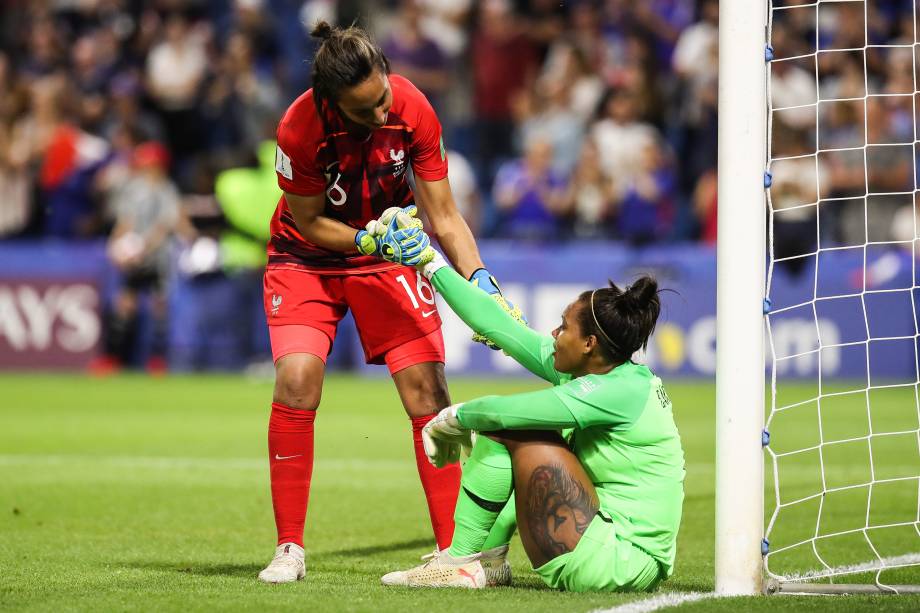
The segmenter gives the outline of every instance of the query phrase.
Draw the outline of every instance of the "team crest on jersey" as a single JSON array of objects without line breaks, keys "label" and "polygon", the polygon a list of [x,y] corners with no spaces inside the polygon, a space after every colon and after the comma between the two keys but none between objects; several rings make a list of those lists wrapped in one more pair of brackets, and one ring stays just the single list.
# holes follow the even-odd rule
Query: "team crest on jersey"
[{"label": "team crest on jersey", "polygon": [[390,157],[394,164],[392,173],[394,177],[398,177],[404,173],[406,169],[405,159],[405,152],[402,148],[397,152],[391,148],[389,152]]},{"label": "team crest on jersey", "polygon": [[271,314],[273,315],[277,315],[283,300],[282,296],[273,293],[271,300],[272,305]]}]

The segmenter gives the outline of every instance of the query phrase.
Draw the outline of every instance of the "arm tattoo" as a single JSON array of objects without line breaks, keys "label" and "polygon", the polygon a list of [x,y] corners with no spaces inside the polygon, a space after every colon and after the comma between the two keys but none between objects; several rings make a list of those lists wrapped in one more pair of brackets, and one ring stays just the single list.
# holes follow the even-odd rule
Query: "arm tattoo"
[{"label": "arm tattoo", "polygon": [[592,520],[599,507],[596,495],[585,490],[581,483],[572,477],[561,464],[539,465],[531,475],[527,502],[533,536],[536,543],[547,557],[551,559],[572,550]]}]

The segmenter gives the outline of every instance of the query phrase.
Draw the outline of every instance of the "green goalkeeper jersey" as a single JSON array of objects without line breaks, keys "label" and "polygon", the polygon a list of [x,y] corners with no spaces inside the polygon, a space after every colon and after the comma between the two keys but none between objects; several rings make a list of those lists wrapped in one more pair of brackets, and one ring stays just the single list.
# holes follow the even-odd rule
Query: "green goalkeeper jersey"
[{"label": "green goalkeeper jersey", "polygon": [[683,500],[684,459],[679,435],[673,419],[671,403],[659,379],[646,366],[627,362],[604,374],[595,374],[574,378],[553,368],[554,340],[519,324],[485,293],[468,283],[449,267],[441,267],[432,277],[433,284],[455,312],[472,328],[489,338],[527,369],[555,386],[549,389],[508,396],[487,396],[462,404],[457,415],[462,425],[472,430],[533,429],[571,430],[570,444],[596,488],[602,509],[613,518],[619,536],[641,548],[661,563],[668,575],[672,573]]}]

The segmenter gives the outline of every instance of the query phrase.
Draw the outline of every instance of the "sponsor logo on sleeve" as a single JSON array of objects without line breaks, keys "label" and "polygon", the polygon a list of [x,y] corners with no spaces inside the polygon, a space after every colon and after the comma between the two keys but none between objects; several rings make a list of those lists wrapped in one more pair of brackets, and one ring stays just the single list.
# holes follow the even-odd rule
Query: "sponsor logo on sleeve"
[{"label": "sponsor logo on sleeve", "polygon": [[290,157],[284,153],[280,146],[276,146],[276,160],[275,169],[280,175],[289,180],[293,180],[293,175]]}]

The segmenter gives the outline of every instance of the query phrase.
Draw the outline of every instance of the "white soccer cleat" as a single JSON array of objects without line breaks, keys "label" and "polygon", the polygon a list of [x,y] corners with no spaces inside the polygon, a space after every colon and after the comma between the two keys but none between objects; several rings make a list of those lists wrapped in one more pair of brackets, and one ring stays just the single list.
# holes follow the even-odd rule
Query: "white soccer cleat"
[{"label": "white soccer cleat", "polygon": [[283,543],[277,547],[275,555],[269,565],[259,573],[258,577],[260,581],[273,584],[293,582],[305,578],[305,560],[304,549],[294,543]]},{"label": "white soccer cleat", "polygon": [[440,588],[445,587],[455,587],[471,589],[480,589],[487,586],[486,574],[479,560],[480,554],[455,558],[448,555],[446,551],[436,551],[423,557],[428,560],[423,564],[405,571],[395,571],[382,576],[381,581],[384,585],[393,586],[424,587]]},{"label": "white soccer cleat", "polygon": [[485,572],[488,587],[503,586],[510,586],[512,583],[512,574],[511,567],[506,558],[509,548],[507,544],[484,551],[480,555],[480,562]]}]

